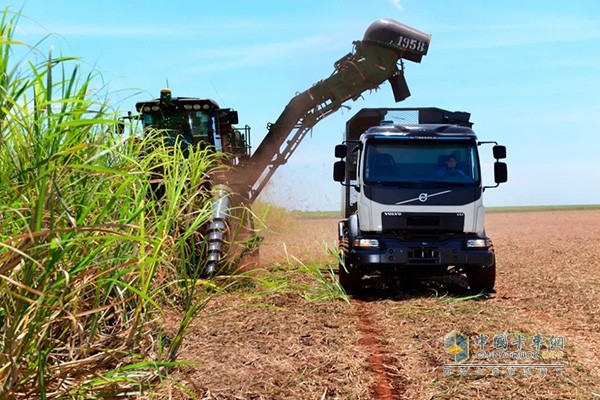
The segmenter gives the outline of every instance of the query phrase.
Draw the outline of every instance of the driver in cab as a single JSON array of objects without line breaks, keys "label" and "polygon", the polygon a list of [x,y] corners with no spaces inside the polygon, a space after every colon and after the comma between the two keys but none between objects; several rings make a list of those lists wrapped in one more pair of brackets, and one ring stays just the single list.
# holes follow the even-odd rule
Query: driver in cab
[{"label": "driver in cab", "polygon": [[436,176],[466,176],[464,172],[456,168],[457,164],[456,156],[449,155],[446,159],[443,166],[435,171]]}]

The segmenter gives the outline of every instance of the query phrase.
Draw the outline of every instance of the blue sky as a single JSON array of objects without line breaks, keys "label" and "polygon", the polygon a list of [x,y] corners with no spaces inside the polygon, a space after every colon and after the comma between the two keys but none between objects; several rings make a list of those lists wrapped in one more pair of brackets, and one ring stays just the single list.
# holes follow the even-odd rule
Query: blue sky
[{"label": "blue sky", "polygon": [[[350,104],[353,109],[340,111],[319,123],[286,165],[280,168],[264,193],[266,199],[295,210],[338,210],[341,188],[331,180],[334,146],[341,141],[346,120],[364,107],[413,107],[430,106],[471,112],[479,140],[495,140],[508,146],[509,182],[486,193],[485,205],[600,204],[600,124],[594,119],[600,116],[600,2],[593,0],[547,1],[395,0],[200,1],[196,0],[159,1],[3,0],[4,5],[23,12],[16,37],[32,44],[51,33],[39,49],[80,57],[85,68],[99,70],[103,78],[96,81],[96,87],[105,91],[115,108],[129,111],[137,101],[155,98],[168,81],[174,96],[206,97],[239,111],[240,123],[252,126],[254,148],[262,140],[268,123],[275,121],[291,97],[332,74],[334,62],[352,50],[352,41],[361,39],[367,27],[378,18],[391,18],[433,35],[428,54],[420,64],[406,63],[406,77],[413,96],[396,105],[388,84]],[[487,183],[492,183],[491,158],[485,157]],[[492,154],[490,147],[480,149],[485,156]]]}]

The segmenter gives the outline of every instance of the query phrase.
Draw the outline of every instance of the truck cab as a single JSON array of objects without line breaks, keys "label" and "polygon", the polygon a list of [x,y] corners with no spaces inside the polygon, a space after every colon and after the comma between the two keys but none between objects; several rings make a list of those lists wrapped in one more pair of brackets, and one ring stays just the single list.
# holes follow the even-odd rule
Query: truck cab
[{"label": "truck cab", "polygon": [[[478,141],[468,113],[447,111],[435,108],[396,108],[392,109],[364,109],[348,121],[343,145],[336,146],[336,156],[342,159],[334,165],[334,179],[343,184],[342,209],[344,219],[339,222],[339,238],[341,258],[339,272],[340,284],[350,293],[360,289],[362,277],[378,272],[383,276],[402,274],[416,276],[429,276],[456,273],[466,273],[470,289],[475,292],[492,292],[495,284],[495,254],[491,241],[485,232],[483,197],[484,190],[478,149],[482,142]],[[506,164],[498,160],[505,157],[505,147],[496,145],[494,149],[496,186],[507,180]]]}]

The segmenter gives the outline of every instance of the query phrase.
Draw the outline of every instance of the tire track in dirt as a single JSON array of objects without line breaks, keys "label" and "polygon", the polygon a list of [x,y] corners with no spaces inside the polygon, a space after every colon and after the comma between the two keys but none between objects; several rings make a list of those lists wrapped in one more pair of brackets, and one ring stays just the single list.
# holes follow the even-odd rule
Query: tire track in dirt
[{"label": "tire track in dirt", "polygon": [[397,358],[389,353],[387,340],[381,335],[385,330],[378,326],[373,315],[372,307],[366,301],[354,299],[352,302],[355,308],[358,319],[358,325],[363,337],[360,341],[360,344],[365,347],[369,354],[367,359],[374,381],[371,389],[371,393],[374,399],[387,400],[400,400],[405,398],[404,395],[406,391],[406,379],[401,372],[401,365]]}]

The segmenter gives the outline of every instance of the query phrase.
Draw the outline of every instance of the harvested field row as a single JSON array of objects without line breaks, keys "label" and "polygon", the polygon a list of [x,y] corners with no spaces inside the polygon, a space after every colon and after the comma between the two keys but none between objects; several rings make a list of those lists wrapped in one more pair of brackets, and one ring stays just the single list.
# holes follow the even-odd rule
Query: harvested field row
[{"label": "harvested field row", "polygon": [[[418,283],[400,290],[376,290],[348,303],[341,300],[309,301],[292,291],[276,293],[256,284],[236,289],[216,298],[194,324],[183,346],[181,358],[199,363],[178,368],[174,377],[184,381],[192,391],[207,399],[425,399],[505,399],[516,398],[539,399],[588,399],[600,395],[600,316],[597,305],[600,301],[600,210],[491,214],[487,218],[488,232],[494,241],[498,257],[497,293],[486,299],[469,299],[462,289],[461,279]],[[315,286],[320,284],[294,272],[285,261],[296,257],[304,263],[317,263],[324,267],[335,263],[333,256],[325,254],[323,242],[334,244],[337,222],[333,219],[304,220],[265,232],[265,246],[261,249],[263,266],[281,265],[275,269],[291,280]],[[471,338],[471,363],[484,363],[473,359],[476,349],[475,338],[485,334],[489,340],[480,347],[488,352],[495,351],[493,339],[507,334],[507,351],[515,351],[519,345],[525,350],[533,346],[536,334],[545,342],[548,360],[509,360],[504,362],[561,364],[561,369],[548,367],[543,375],[541,368],[469,368],[448,367],[455,359],[444,349],[444,337],[453,329]],[[172,387],[173,398],[191,398]],[[497,363],[503,360],[493,359],[484,362]],[[518,344],[519,335],[526,340]]]}]

